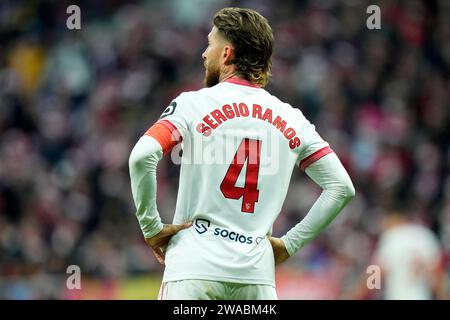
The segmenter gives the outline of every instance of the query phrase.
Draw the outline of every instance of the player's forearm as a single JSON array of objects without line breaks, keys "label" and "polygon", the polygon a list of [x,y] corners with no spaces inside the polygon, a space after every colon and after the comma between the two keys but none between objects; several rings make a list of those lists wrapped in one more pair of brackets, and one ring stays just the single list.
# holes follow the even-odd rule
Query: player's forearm
[{"label": "player's forearm", "polygon": [[291,229],[286,235],[281,238],[284,242],[288,253],[292,255],[322,232],[339,213],[354,196],[355,192],[353,185],[346,171],[335,154],[329,154],[311,165],[306,169],[306,173],[318,184],[323,188],[323,192],[303,220]]},{"label": "player's forearm", "polygon": [[133,199],[137,210],[136,215],[145,238],[151,238],[162,230],[163,226],[161,219],[157,210],[156,197],[157,190],[156,183],[156,169],[158,161],[162,158],[162,150],[160,145],[154,138],[147,136],[143,136],[136,144],[130,155],[129,162],[129,167]]}]

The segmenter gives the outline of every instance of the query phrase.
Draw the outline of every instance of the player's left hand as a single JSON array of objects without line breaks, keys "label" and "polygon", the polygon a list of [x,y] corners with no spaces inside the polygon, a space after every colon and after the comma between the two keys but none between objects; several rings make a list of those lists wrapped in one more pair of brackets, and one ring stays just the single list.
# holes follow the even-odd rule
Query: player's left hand
[{"label": "player's left hand", "polygon": [[185,223],[180,225],[170,224],[165,224],[163,228],[159,233],[154,236],[150,238],[145,238],[146,243],[152,250],[157,260],[160,264],[164,265],[165,261],[165,255],[164,251],[171,237],[180,231],[189,227],[192,226],[192,222],[188,222],[190,223]]},{"label": "player's left hand", "polygon": [[288,252],[286,249],[284,242],[279,238],[272,237],[268,237],[269,240],[272,246],[275,259],[275,265],[277,265],[283,262],[289,258],[290,257]]}]

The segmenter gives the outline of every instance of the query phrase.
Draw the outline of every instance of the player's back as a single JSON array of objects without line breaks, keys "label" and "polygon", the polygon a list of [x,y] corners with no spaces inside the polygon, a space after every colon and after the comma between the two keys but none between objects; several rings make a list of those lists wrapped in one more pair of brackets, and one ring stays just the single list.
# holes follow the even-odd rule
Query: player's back
[{"label": "player's back", "polygon": [[266,237],[281,209],[286,195],[294,166],[303,158],[305,166],[311,160],[308,156],[317,151],[328,152],[328,146],[316,133],[313,126],[304,118],[300,111],[281,101],[264,90],[246,83],[223,82],[213,87],[182,94],[175,101],[174,107],[163,120],[171,122],[181,132],[183,153],[177,204],[174,223],[193,221],[193,227],[178,233],[171,241],[167,249],[165,281],[187,279],[204,279],[265,284],[274,284],[274,270],[273,255],[270,244]]}]

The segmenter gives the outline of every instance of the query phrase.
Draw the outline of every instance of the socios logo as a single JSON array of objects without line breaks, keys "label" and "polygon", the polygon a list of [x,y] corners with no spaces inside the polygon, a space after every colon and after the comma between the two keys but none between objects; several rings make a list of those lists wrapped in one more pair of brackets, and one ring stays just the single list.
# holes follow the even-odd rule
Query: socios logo
[{"label": "socios logo", "polygon": [[201,234],[205,233],[208,229],[210,225],[210,221],[205,219],[196,219],[195,222],[195,230],[200,234]]},{"label": "socios logo", "polygon": [[[261,237],[257,237],[256,240],[254,237],[245,235],[225,228],[215,227],[212,234],[217,237],[230,241],[238,243],[247,244],[251,244],[255,243],[258,244],[265,238]],[[211,225],[210,220],[200,218],[195,220],[194,227],[198,234],[202,234],[206,233],[209,229]]]},{"label": "socios logo", "polygon": [[228,239],[232,241],[237,242],[249,244],[253,244],[253,237],[249,236],[248,237],[242,234],[237,233],[224,228],[220,228],[218,227],[214,229],[214,235],[216,236],[220,236],[223,238]]}]

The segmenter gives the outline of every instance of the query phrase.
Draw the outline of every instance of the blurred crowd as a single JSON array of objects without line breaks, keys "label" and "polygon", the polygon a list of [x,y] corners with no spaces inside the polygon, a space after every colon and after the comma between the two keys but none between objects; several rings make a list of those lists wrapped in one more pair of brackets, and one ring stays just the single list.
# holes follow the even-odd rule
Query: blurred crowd
[{"label": "blurred crowd", "polygon": [[[301,110],[314,123],[322,137],[328,141],[349,171],[358,195],[324,233],[289,261],[277,276],[282,290],[284,277],[292,271],[302,275],[311,295],[288,293],[279,297],[343,298],[352,296],[352,289],[371,262],[386,216],[397,210],[406,212],[410,220],[423,224],[435,234],[442,248],[445,276],[449,278],[450,220],[450,109],[449,101],[450,41],[450,3],[444,0],[424,1],[364,1],[360,0],[268,1],[175,0],[163,1],[78,1],[81,11],[81,30],[69,30],[66,25],[68,1],[0,1],[0,298],[63,298],[64,276],[68,265],[79,265],[84,275],[107,281],[150,272],[160,274],[163,270],[146,247],[135,217],[128,172],[128,157],[135,142],[180,92],[201,89],[204,72],[201,55],[207,45],[206,39],[214,12],[223,6],[253,7],[269,19],[275,36],[272,78],[267,90]],[[274,226],[274,235],[281,236],[304,216],[320,193],[320,189],[299,169],[294,175],[284,208]],[[175,208],[179,168],[167,157],[158,166],[158,202],[163,221],[170,222]],[[369,30],[366,25],[368,4],[378,4],[381,9],[381,30]],[[314,295],[315,285],[324,293]],[[374,293],[366,298],[381,297]]]}]

